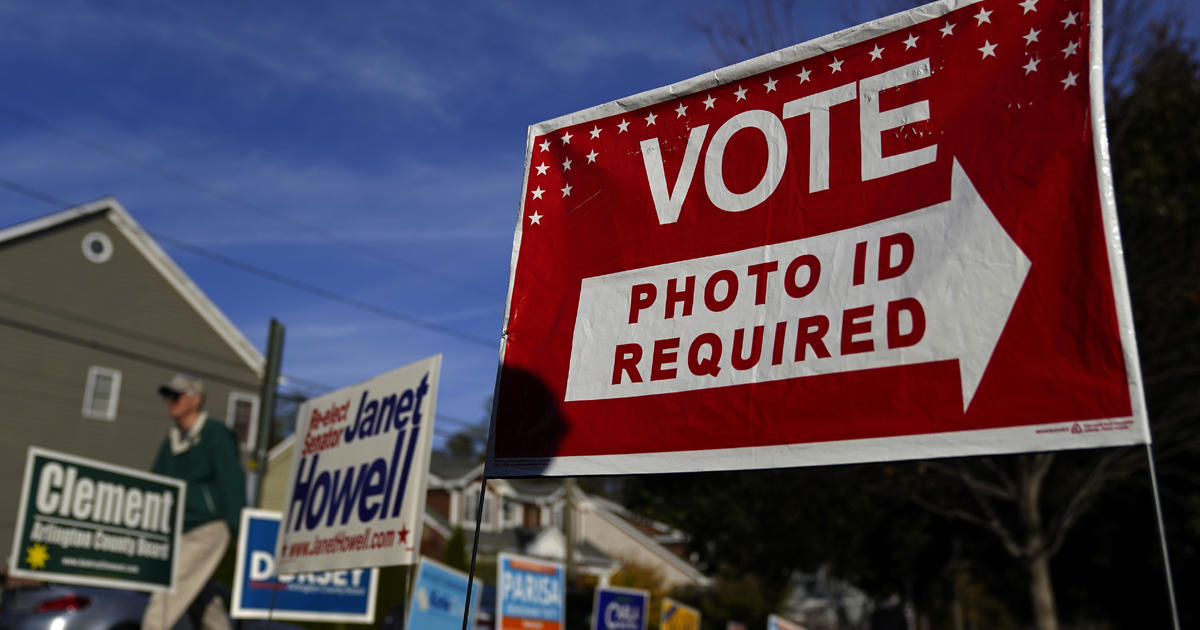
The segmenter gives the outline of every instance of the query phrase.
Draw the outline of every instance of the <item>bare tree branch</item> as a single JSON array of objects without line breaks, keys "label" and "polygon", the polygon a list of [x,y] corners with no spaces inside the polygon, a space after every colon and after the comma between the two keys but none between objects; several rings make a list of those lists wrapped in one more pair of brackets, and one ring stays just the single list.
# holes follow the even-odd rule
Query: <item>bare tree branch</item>
[{"label": "bare tree branch", "polygon": [[1011,494],[1015,495],[1016,491],[1016,484],[1010,475],[1001,467],[997,463],[994,457],[984,457],[980,459],[983,466],[985,467],[995,475],[1005,490]]},{"label": "bare tree branch", "polygon": [[985,481],[971,474],[962,463],[950,465],[937,462],[928,462],[927,465],[929,469],[941,475],[959,482],[987,495],[1007,501],[1015,500],[1015,488],[1006,475],[999,485]]},{"label": "bare tree branch", "polygon": [[1047,530],[1050,541],[1047,547],[1047,552],[1051,557],[1059,552],[1068,533],[1078,520],[1091,506],[1109,479],[1114,463],[1124,456],[1124,452],[1119,450],[1105,452],[1097,461],[1079,488],[1074,491],[1064,509],[1051,519],[1051,523]]},{"label": "bare tree branch", "polygon": [[1014,557],[1020,557],[1022,548],[1012,536],[1010,532],[997,522],[994,522],[959,508],[947,508],[928,501],[915,494],[912,499],[918,506],[930,512],[946,518],[957,520],[982,528],[998,536],[1006,550]]},{"label": "bare tree branch", "polygon": [[973,475],[964,466],[959,469],[957,476],[960,481],[973,491],[981,493],[981,494],[1006,501],[1015,501],[1017,497],[1014,487],[1008,487],[987,482]]}]

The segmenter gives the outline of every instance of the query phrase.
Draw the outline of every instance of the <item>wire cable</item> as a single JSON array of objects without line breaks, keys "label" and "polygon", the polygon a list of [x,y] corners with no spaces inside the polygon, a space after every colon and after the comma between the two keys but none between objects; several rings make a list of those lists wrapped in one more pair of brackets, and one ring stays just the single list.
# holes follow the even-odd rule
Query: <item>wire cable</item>
[{"label": "wire cable", "polygon": [[[148,232],[156,239],[173,247],[219,263],[331,301],[362,310],[386,318],[451,337],[486,348],[496,349],[499,341],[491,341],[441,325],[339,294],[306,282],[229,257],[157,232]],[[12,191],[64,209],[79,205],[0,177],[0,186]]]},{"label": "wire cable", "polygon": [[41,118],[0,102],[0,113],[45,131],[65,138],[76,144],[108,156],[126,164],[149,172],[163,179],[208,195],[229,204],[277,221],[282,221],[350,249],[359,255],[366,255],[398,265],[412,271],[436,277],[464,291],[477,292],[482,288],[467,285],[459,279],[442,273],[434,268],[399,257],[377,247],[355,243],[331,233],[328,228],[300,220],[292,216],[274,211],[231,195],[194,179],[116,150],[105,144],[53,124]]},{"label": "wire cable", "polygon": [[489,348],[498,347],[498,342],[493,342],[434,323],[388,309],[354,298],[338,294],[309,283],[296,279],[202,248],[198,247],[160,233],[150,232],[156,239],[176,248],[193,254],[273,281],[322,298],[327,300],[356,308],[387,318],[432,331],[470,343]]},{"label": "wire cable", "polygon": [[259,382],[241,381],[218,373],[196,370],[194,366],[186,365],[136,352],[90,339],[16,320],[0,315],[0,325],[61,342],[106,353],[145,364],[168,369],[172,371],[190,373],[209,380],[240,388],[258,388]]},{"label": "wire cable", "polygon": [[[186,365],[121,348],[83,337],[0,316],[0,325],[61,342],[110,354],[141,363],[180,372],[190,373],[208,380],[239,388],[256,388],[258,383],[233,379],[217,373],[199,370],[193,365]],[[444,437],[451,437],[458,434],[449,427],[472,428],[478,424],[440,413],[434,416],[441,425],[436,425],[435,432]],[[291,398],[287,398],[293,402],[302,402]],[[179,351],[177,347],[171,349]]]},{"label": "wire cable", "polygon": [[206,352],[168,340],[127,329],[61,309],[30,301],[16,296],[0,293],[0,301],[43,314],[57,317],[81,324],[91,326],[110,333],[189,355],[193,357],[238,368],[246,368],[246,363],[234,361],[228,357]]},{"label": "wire cable", "polygon": [[[209,251],[161,234],[151,234],[156,238],[176,247],[233,267],[339,303],[447,335],[490,348],[496,345],[479,338],[351,298]],[[0,325],[79,346],[105,352],[147,364],[202,376],[214,381],[240,387],[254,387],[258,384],[233,380],[213,373],[197,372],[194,366],[186,366],[105,344],[101,342],[0,316]],[[47,314],[94,326],[122,336],[159,346],[196,357],[242,367],[226,359],[164,340],[13,296],[0,294],[0,300]],[[78,205],[0,177],[0,187],[63,209]],[[473,429],[480,424],[439,413],[434,416],[439,422],[464,429]],[[328,385],[294,376],[284,375],[290,380],[328,391],[337,389]],[[458,434],[447,430],[435,431],[444,438]]]}]

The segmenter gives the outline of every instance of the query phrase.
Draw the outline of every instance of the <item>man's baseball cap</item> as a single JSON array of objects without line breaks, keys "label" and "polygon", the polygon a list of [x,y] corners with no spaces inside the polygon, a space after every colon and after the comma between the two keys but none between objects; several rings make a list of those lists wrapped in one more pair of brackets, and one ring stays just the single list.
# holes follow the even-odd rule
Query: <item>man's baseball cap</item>
[{"label": "man's baseball cap", "polygon": [[163,396],[187,394],[194,395],[204,395],[204,384],[199,378],[189,375],[180,373],[175,375],[169,382],[160,386],[157,391]]}]

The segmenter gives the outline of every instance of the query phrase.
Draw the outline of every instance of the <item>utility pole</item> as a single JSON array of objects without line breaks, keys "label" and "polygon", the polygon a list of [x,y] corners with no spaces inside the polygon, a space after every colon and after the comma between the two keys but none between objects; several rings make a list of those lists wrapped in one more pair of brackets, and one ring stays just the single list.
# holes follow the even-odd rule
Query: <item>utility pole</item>
[{"label": "utility pole", "polygon": [[574,501],[577,485],[576,478],[568,477],[565,481],[564,526],[566,565],[566,582],[568,589],[574,582],[576,572],[575,559],[575,527],[574,520],[575,516]]},{"label": "utility pole", "polygon": [[266,471],[267,457],[272,437],[276,391],[282,357],[285,327],[272,317],[270,325],[266,362],[264,366],[260,396],[256,453],[255,459],[256,479],[256,488],[252,503],[258,507],[262,507],[262,497]]}]

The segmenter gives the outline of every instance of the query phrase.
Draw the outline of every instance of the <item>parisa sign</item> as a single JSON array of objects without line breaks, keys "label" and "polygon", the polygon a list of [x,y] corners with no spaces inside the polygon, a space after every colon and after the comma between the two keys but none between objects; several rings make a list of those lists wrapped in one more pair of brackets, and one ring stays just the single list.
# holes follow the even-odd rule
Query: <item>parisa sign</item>
[{"label": "parisa sign", "polygon": [[283,512],[284,516],[276,550],[279,574],[416,563],[418,559],[441,354],[308,401],[298,410],[295,451]]},{"label": "parisa sign", "polygon": [[28,451],[9,567],[11,575],[39,580],[148,591],[162,591],[174,588],[175,566],[182,528],[185,487],[183,481],[31,446]]},{"label": "parisa sign", "polygon": [[501,552],[497,556],[496,630],[563,630],[565,626],[566,607],[565,588],[565,572],[563,564]]},{"label": "parisa sign", "polygon": [[944,0],[802,44],[699,77],[530,127],[521,214],[516,233],[489,473],[498,476],[604,474],[778,467],[1124,445],[1149,439],[1110,177],[1102,111],[1100,1],[982,2]]},{"label": "parisa sign", "polygon": [[280,512],[244,508],[241,514],[230,615],[236,619],[264,619],[343,623],[373,623],[379,578],[379,569],[355,569],[283,575],[276,574],[274,551],[281,519]]}]

